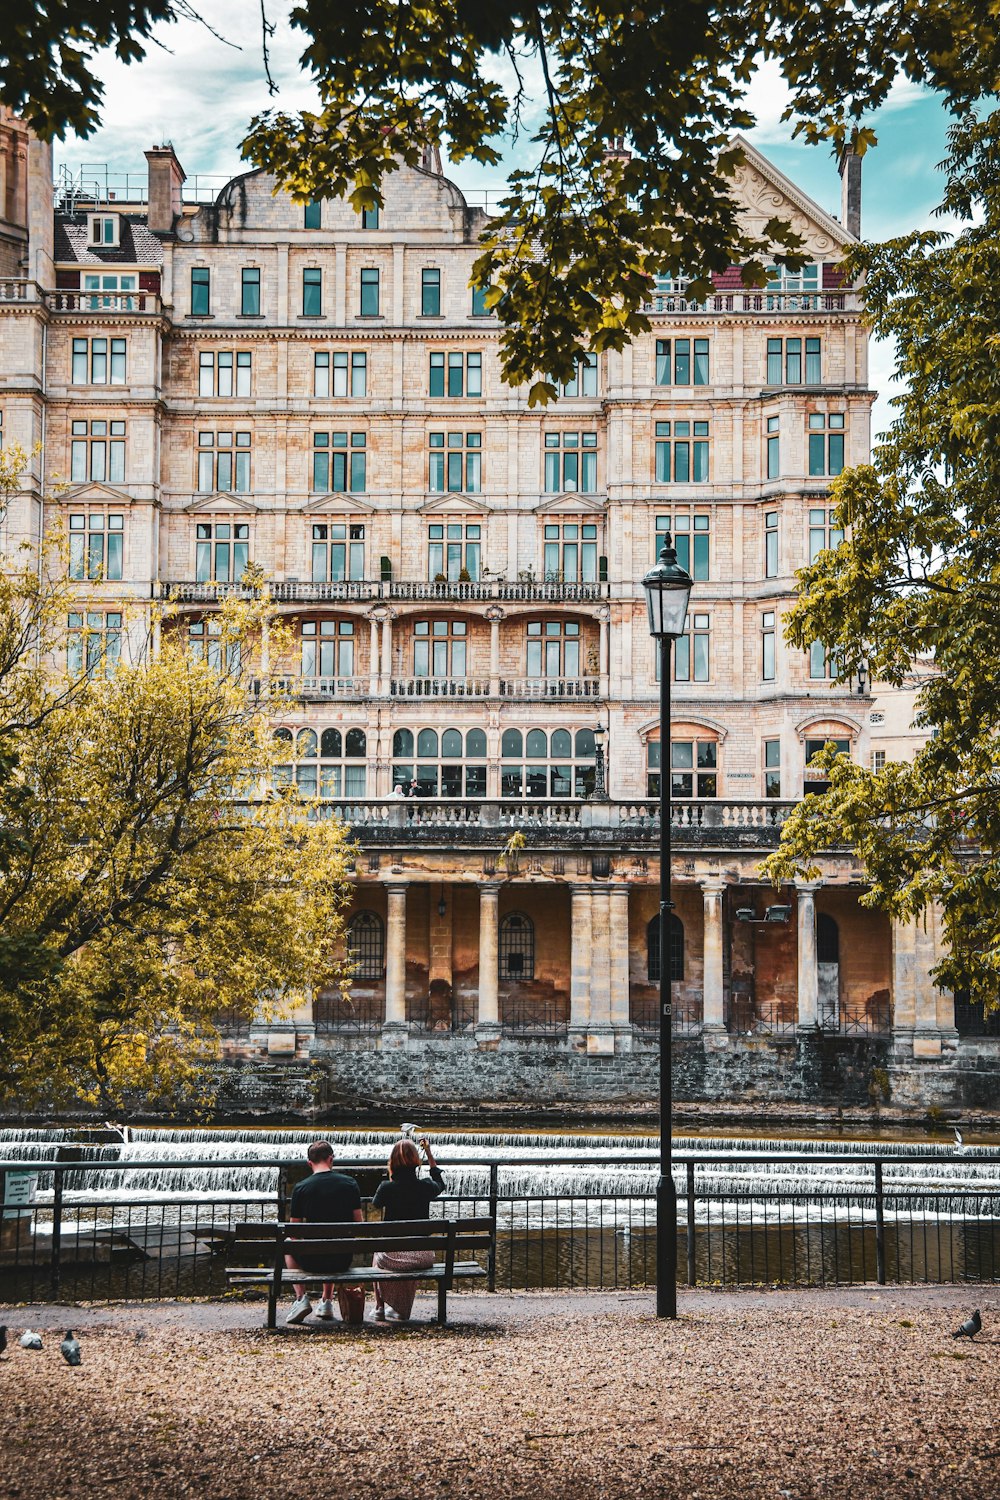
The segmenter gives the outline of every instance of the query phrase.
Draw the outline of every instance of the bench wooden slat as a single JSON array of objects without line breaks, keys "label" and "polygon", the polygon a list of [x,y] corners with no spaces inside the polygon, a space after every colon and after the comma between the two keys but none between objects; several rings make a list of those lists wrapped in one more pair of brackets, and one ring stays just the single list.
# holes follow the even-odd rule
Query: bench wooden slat
[{"label": "bench wooden slat", "polygon": [[[282,1284],[290,1285],[295,1283],[320,1284],[327,1281],[348,1283],[399,1280],[438,1280],[447,1273],[447,1266],[443,1263],[415,1272],[389,1272],[370,1267],[353,1267],[346,1271],[331,1273],[284,1270],[281,1275]],[[240,1280],[258,1284],[271,1281],[274,1271],[269,1268],[229,1268],[226,1273],[230,1280]],[[466,1277],[482,1277],[488,1274],[486,1269],[474,1262],[458,1262],[452,1269],[452,1275]]]}]

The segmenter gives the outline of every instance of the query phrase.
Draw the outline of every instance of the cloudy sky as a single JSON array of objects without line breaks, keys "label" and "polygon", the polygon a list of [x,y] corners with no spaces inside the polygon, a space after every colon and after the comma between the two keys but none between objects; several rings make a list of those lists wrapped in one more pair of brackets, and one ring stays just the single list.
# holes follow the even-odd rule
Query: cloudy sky
[{"label": "cloudy sky", "polygon": [[[278,24],[271,42],[271,70],[281,92],[269,102],[263,67],[258,9],[243,0],[203,0],[201,12],[219,36],[191,20],[160,28],[156,34],[163,46],[153,46],[144,62],[127,68],[109,57],[98,69],[105,84],[104,126],[87,140],[68,139],[56,145],[56,163],[91,180],[110,172],[145,174],[144,149],[154,143],[171,140],[189,177],[225,178],[244,168],[238,147],[251,117],[271,103],[288,110],[315,105],[315,91],[297,63],[306,38],[286,23],[287,6],[268,0],[269,17]],[[946,115],[936,99],[908,84],[896,87],[888,103],[872,121],[880,144],[864,158],[863,233],[867,239],[881,239],[938,223],[932,212],[940,197],[941,179],[935,168],[945,154]],[[749,99],[758,122],[750,137],[771,160],[828,211],[839,214],[840,184],[829,152],[792,143],[780,116],[787,96],[776,66],[769,65],[758,74]],[[464,189],[500,189],[503,173],[471,164],[448,171]],[[872,381],[885,395],[892,367],[886,351],[875,349],[872,362]],[[889,416],[883,399],[876,410],[881,423]]]}]

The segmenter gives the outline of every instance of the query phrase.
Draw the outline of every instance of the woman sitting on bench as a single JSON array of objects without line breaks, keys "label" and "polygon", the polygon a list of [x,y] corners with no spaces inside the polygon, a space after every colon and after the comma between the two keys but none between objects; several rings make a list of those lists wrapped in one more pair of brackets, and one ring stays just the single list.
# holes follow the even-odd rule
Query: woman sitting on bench
[{"label": "woman sitting on bench", "polygon": [[[430,1180],[419,1178],[420,1155],[416,1145],[409,1139],[400,1140],[393,1148],[388,1163],[389,1181],[379,1184],[371,1205],[380,1210],[385,1221],[430,1219],[429,1204],[446,1190],[442,1174],[435,1162],[428,1140],[424,1137],[420,1142],[430,1170]],[[403,1321],[409,1320],[417,1288],[417,1280],[388,1280],[375,1282],[375,1320],[385,1320],[387,1303],[390,1317]],[[373,1267],[394,1272],[427,1270],[434,1263],[434,1252],[380,1251],[373,1256]]]}]

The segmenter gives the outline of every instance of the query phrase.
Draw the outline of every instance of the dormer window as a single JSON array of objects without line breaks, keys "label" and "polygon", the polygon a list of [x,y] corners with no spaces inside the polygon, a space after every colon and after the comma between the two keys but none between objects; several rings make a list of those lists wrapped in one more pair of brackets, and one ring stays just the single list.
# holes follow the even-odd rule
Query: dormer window
[{"label": "dormer window", "polygon": [[119,243],[119,216],[115,214],[91,215],[89,221],[90,227],[89,240],[91,245],[107,247],[117,247]]}]

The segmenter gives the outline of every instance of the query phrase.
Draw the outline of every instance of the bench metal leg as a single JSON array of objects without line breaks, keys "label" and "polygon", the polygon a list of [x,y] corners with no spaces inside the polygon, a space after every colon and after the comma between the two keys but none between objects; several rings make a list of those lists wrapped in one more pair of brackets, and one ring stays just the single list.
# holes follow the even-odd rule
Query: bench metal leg
[{"label": "bench metal leg", "polygon": [[272,1277],[268,1289],[267,1324],[267,1329],[272,1330],[276,1329],[277,1308],[279,1293],[279,1283],[277,1277]]},{"label": "bench metal leg", "polygon": [[448,1288],[445,1280],[438,1281],[438,1302],[437,1321],[439,1325],[445,1326],[447,1321],[447,1294]]}]

